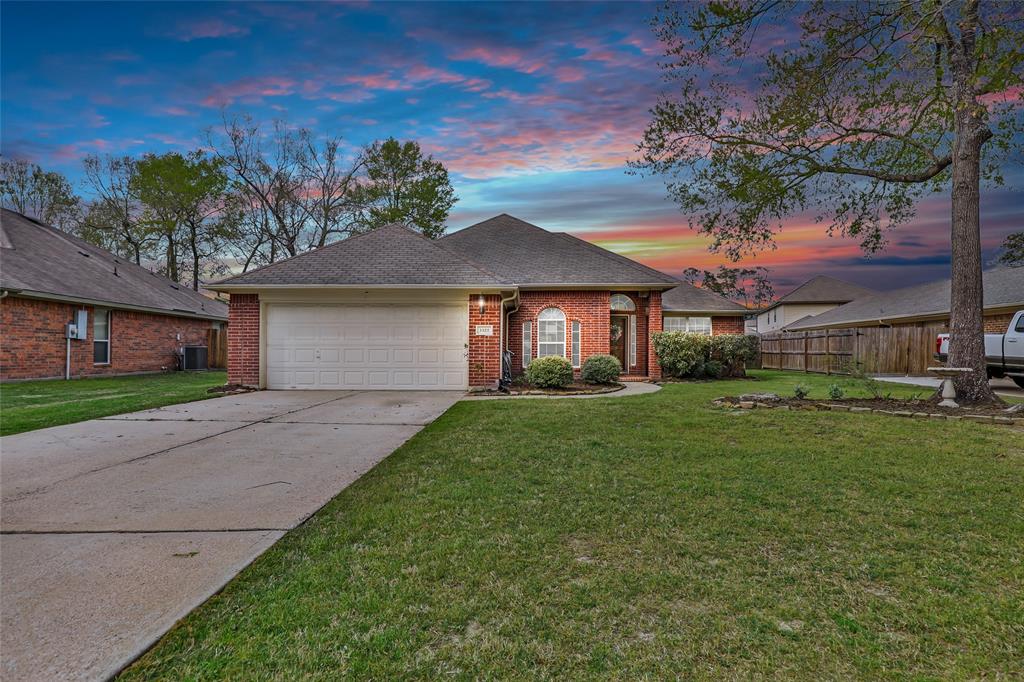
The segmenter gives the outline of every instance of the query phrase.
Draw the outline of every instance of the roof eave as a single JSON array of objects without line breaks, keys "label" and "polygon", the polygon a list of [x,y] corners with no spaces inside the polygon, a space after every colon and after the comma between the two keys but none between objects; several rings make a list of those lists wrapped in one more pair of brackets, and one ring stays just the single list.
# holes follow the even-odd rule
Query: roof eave
[{"label": "roof eave", "polygon": [[460,284],[327,284],[306,283],[286,284],[258,284],[250,283],[228,284],[227,283],[208,285],[206,289],[230,293],[257,293],[261,290],[335,289],[344,290],[362,290],[385,289],[399,290],[404,289],[426,289],[469,290],[477,291],[482,290],[504,291],[516,288],[515,285],[498,283]]},{"label": "roof eave", "polygon": [[[175,317],[182,317],[223,321],[228,321],[228,314],[220,315],[215,313],[143,306],[119,302],[34,291],[22,289],[17,291],[4,287],[4,290],[10,290],[14,296],[43,300],[48,300],[115,309],[138,311]],[[219,303],[226,305],[223,301]]]},{"label": "roof eave", "polygon": [[[803,331],[830,328],[855,327],[882,324],[899,324],[940,319],[950,316],[949,310],[940,310],[899,316],[883,316],[872,318],[865,318],[827,322],[823,324],[813,324],[809,323],[798,326],[785,328],[790,331]],[[1003,304],[983,307],[983,313],[988,314],[999,314],[1024,309],[1024,300],[1016,303]]]}]

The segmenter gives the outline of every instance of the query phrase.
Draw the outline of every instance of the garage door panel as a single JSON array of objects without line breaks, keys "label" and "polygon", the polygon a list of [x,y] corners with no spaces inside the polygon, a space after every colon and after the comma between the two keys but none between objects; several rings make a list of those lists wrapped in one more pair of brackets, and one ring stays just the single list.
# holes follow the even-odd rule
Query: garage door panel
[{"label": "garage door panel", "polygon": [[267,381],[270,388],[351,388],[384,389],[388,388],[459,389],[468,386],[468,365],[465,349],[468,330],[468,307],[460,305],[410,306],[396,305],[271,305],[267,308]]}]

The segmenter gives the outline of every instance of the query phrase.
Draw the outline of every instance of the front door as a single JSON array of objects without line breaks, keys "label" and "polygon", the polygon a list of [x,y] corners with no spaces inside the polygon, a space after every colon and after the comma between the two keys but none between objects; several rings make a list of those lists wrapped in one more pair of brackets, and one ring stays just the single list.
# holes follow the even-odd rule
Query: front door
[{"label": "front door", "polygon": [[627,354],[628,316],[611,315],[610,320],[610,354],[619,359],[623,369],[623,373],[627,373],[628,369],[627,360]]}]

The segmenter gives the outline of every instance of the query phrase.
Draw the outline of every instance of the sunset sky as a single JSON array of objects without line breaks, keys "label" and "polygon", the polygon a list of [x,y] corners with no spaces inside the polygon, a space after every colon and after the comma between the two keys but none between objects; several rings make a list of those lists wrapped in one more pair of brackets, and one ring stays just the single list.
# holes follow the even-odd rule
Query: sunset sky
[{"label": "sunset sky", "polygon": [[[690,266],[710,268],[726,260],[707,251],[707,240],[690,231],[659,180],[625,174],[658,93],[666,87],[657,66],[661,51],[648,26],[655,4],[384,4],[2,3],[2,151],[5,156],[25,158],[78,179],[84,154],[132,154],[194,149],[201,144],[204,129],[221,121],[222,109],[268,121],[277,118],[324,133],[343,136],[353,149],[385,136],[416,140],[449,167],[459,200],[448,221],[452,230],[504,211],[556,231],[565,230],[675,275]],[[915,222],[892,233],[887,251],[866,261],[853,241],[827,237],[811,216],[793,216],[778,239],[778,249],[741,263],[768,267],[780,293],[819,272],[879,288],[892,288],[947,276],[949,259],[948,196],[933,196],[922,204]],[[989,259],[1006,234],[1022,229],[1024,171],[1018,164],[1005,168],[1006,187],[982,190],[983,241]]]}]

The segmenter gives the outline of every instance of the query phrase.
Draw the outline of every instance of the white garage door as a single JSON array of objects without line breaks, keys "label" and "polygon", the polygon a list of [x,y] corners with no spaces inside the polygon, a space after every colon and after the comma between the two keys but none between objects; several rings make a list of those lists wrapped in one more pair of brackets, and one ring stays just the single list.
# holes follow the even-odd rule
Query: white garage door
[{"label": "white garage door", "polygon": [[468,384],[468,365],[466,347],[468,335],[468,305],[296,305],[272,304],[267,307],[267,382],[270,389],[465,389]]}]

